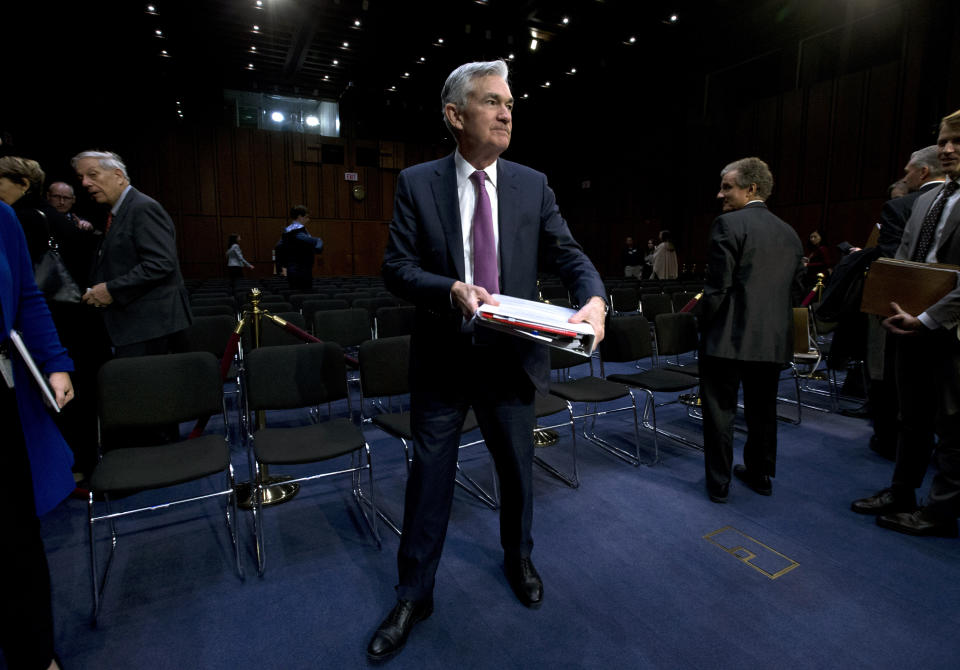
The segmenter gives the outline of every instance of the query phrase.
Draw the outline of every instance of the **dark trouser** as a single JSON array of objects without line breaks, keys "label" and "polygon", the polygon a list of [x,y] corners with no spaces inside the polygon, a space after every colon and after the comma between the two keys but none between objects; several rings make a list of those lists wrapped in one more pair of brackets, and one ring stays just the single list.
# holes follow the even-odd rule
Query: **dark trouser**
[{"label": "dark trouser", "polygon": [[308,268],[305,272],[299,269],[288,268],[287,280],[289,288],[299,290],[303,292],[309,292],[312,288],[312,269]]},{"label": "dark trouser", "polygon": [[534,386],[520,369],[513,379],[489,372],[500,369],[495,359],[497,348],[474,347],[468,365],[473,370],[454,391],[414,391],[411,395],[411,418],[414,437],[414,456],[406,490],[403,530],[398,556],[399,583],[396,591],[400,599],[419,600],[431,597],[451,511],[461,428],[468,410],[472,405],[497,471],[501,492],[500,541],[507,558],[528,557],[532,550],[532,474],[534,414]]},{"label": "dark trouser", "polygon": [[882,373],[881,378],[875,380],[871,374],[868,386],[868,403],[870,415],[873,423],[874,438],[877,450],[881,453],[895,453],[899,430],[899,406],[897,398],[896,369],[896,350],[895,337],[884,332],[885,340],[882,344],[883,352]]},{"label": "dark trouser", "polygon": [[748,433],[743,454],[744,463],[748,470],[757,475],[775,476],[777,437],[776,398],[780,373],[784,366],[779,363],[744,361],[706,356],[701,356],[699,363],[700,377],[700,394],[703,412],[703,429],[706,479],[708,488],[716,490],[729,482],[733,458],[733,426],[737,408],[738,390],[742,382],[743,388],[744,415]]},{"label": "dark trouser", "polygon": [[171,335],[165,335],[160,337],[147,340],[114,347],[114,354],[116,358],[152,355],[162,355],[170,352],[170,347]]},{"label": "dark trouser", "polygon": [[899,430],[895,466],[891,486],[911,493],[922,485],[934,448],[934,430],[941,392],[937,379],[939,368],[949,365],[949,358],[941,338],[931,334],[912,337],[891,337],[886,344],[895,346],[896,380],[899,408]]},{"label": "dark trouser", "polygon": [[7,666],[12,670],[46,669],[53,658],[53,626],[49,572],[35,508],[31,472],[14,393],[0,380],[0,423],[3,427],[4,443],[3,449],[4,479],[8,488],[5,494],[5,546],[0,552],[0,589],[4,593],[0,599],[0,644]]}]

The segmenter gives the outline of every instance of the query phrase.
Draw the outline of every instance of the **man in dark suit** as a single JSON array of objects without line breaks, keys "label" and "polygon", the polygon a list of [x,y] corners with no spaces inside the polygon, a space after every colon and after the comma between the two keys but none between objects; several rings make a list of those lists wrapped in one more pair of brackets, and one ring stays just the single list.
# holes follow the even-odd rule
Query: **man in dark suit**
[{"label": "man in dark suit", "polygon": [[724,213],[715,220],[710,231],[708,270],[703,295],[698,307],[702,332],[700,370],[707,495],[718,504],[727,501],[733,453],[733,423],[737,408],[738,391],[741,381],[748,435],[744,450],[744,465],[737,465],[732,471],[753,490],[766,496],[772,493],[770,477],[775,475],[776,449],[776,398],[780,372],[792,359],[793,328],[792,303],[802,290],[803,247],[794,229],[770,212],[764,202],[772,193],[773,179],[767,164],[752,156],[727,165],[721,173],[721,186],[717,196],[722,201]]},{"label": "man in dark suit", "polygon": [[937,145],[932,145],[913,152],[904,170],[904,177],[902,181],[910,192],[903,196],[891,199],[884,204],[880,216],[880,232],[877,245],[882,255],[889,258],[893,257],[900,244],[904,228],[910,216],[914,204],[919,196],[943,183],[943,172],[937,156]]},{"label": "man in dark suit", "polygon": [[366,652],[372,661],[386,658],[401,650],[413,625],[432,614],[434,582],[451,510],[461,425],[472,406],[496,466],[501,490],[500,536],[507,579],[518,598],[529,607],[538,607],[543,597],[543,585],[532,562],[532,469],[535,390],[548,388],[549,358],[545,345],[474,327],[470,320],[482,303],[498,304],[491,294],[504,294],[532,300],[537,298],[536,274],[541,270],[557,272],[581,308],[570,321],[591,323],[599,340],[603,337],[604,288],[598,273],[571,235],[542,172],[498,158],[511,142],[513,104],[504,61],[465,64],[449,75],[442,92],[444,120],[458,142],[455,154],[404,170],[398,177],[393,220],[383,263],[384,281],[391,292],[416,304],[416,320],[411,342],[411,422],[414,435],[414,457],[407,485],[402,538],[398,554],[398,602],[373,636]]},{"label": "man in dark suit", "polygon": [[[895,379],[895,340],[881,327],[879,318],[870,315],[866,320],[866,348],[868,413],[873,423],[873,432],[869,445],[872,450],[890,460],[896,460],[898,455],[897,445],[899,432],[897,395]],[[944,179],[935,144],[913,152],[904,170],[903,184],[910,190],[907,194],[893,198],[885,203],[880,213],[880,228],[876,250],[867,249],[857,253],[892,258],[901,242],[903,231],[917,199],[923,194],[942,185]],[[882,514],[892,510],[886,508],[891,501],[889,488],[875,495],[854,501],[851,506],[854,512],[866,514]],[[911,490],[920,484],[933,448],[933,433],[930,427],[923,450],[927,455],[918,454],[918,460],[923,461],[918,480]],[[901,474],[893,476],[903,484],[916,480],[916,467],[900,465]]]},{"label": "man in dark suit", "polygon": [[117,356],[132,356],[167,353],[169,336],[189,326],[192,318],[176,252],[174,223],[160,204],[131,186],[125,166],[120,157],[111,152],[87,151],[74,157],[71,162],[83,185],[96,202],[110,206],[106,230],[93,270],[92,285],[82,297],[85,303],[102,309],[104,324]]},{"label": "man in dark suit", "polygon": [[[917,469],[912,485],[890,490],[889,504],[876,520],[879,526],[914,535],[957,536],[957,518],[960,514],[960,341],[957,336],[957,326],[960,321],[960,290],[960,286],[918,315],[908,314],[895,303],[890,303],[894,314],[882,322],[884,327],[897,336],[896,366],[901,425],[897,463],[901,464],[901,452],[914,454],[909,459]],[[942,119],[938,140],[938,157],[946,178],[945,185],[918,196],[896,253],[896,259],[960,265],[960,114],[959,110]],[[940,438],[936,448],[938,471],[932,482],[927,505],[917,510],[913,491],[921,483],[930,453],[924,450],[932,431]]]}]

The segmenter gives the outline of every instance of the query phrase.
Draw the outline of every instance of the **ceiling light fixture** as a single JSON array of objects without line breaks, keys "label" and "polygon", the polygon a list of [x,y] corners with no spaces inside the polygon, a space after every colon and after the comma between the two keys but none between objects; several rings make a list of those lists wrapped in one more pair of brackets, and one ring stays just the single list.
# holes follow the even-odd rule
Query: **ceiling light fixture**
[{"label": "ceiling light fixture", "polygon": [[335,66],[339,65],[339,61],[338,59],[334,59],[332,62],[332,65]]},{"label": "ceiling light fixture", "polygon": [[163,35],[162,31],[160,29],[156,29],[154,32],[155,36],[160,37],[164,36]]},{"label": "ceiling light fixture", "polygon": [[536,38],[532,39],[531,40],[530,45],[529,47],[530,51],[536,51],[538,46],[538,41]]},{"label": "ceiling light fixture", "polygon": [[513,60],[515,59],[515,55],[513,53],[509,53],[511,54],[508,54],[507,59],[512,61]]},{"label": "ceiling light fixture", "polygon": [[570,21],[569,17],[563,17],[562,20],[562,24],[565,25],[569,25]]},{"label": "ceiling light fixture", "polygon": [[344,49],[348,49],[349,47],[349,43],[345,41],[343,42],[342,43],[342,48]]},{"label": "ceiling light fixture", "polygon": [[256,46],[251,45],[250,49],[248,50],[252,53],[256,54],[257,50]]},{"label": "ceiling light fixture", "polygon": [[247,67],[246,69],[250,70],[254,70],[255,68],[253,63],[248,63]]},{"label": "ceiling light fixture", "polygon": [[153,15],[157,15],[156,7],[152,4],[148,4],[146,7],[146,12],[149,14]]},{"label": "ceiling light fixture", "polygon": [[678,16],[677,14],[673,14],[669,17],[669,21],[672,23],[673,23],[677,22],[679,17]]},{"label": "ceiling light fixture", "polygon": [[576,68],[571,68],[567,73],[567,74],[572,75],[576,74],[577,70]]},{"label": "ceiling light fixture", "polygon": [[306,125],[310,127],[314,127],[318,126],[320,122],[318,116],[310,115],[305,118]]},{"label": "ceiling light fixture", "polygon": [[252,27],[252,31],[255,33],[259,33],[260,29],[259,25],[254,24]]},{"label": "ceiling light fixture", "polygon": [[255,5],[255,9],[260,10],[262,10],[264,5],[263,0],[256,0]]},{"label": "ceiling light fixture", "polygon": [[548,88],[551,86],[551,82],[546,80],[542,86],[544,88]]},{"label": "ceiling light fixture", "polygon": [[356,29],[357,28],[361,27],[361,22],[359,19],[355,19],[353,23],[353,25]]},{"label": "ceiling light fixture", "polygon": [[270,116],[271,120],[277,123],[280,123],[284,121],[285,117],[283,113],[279,111],[273,111]]}]

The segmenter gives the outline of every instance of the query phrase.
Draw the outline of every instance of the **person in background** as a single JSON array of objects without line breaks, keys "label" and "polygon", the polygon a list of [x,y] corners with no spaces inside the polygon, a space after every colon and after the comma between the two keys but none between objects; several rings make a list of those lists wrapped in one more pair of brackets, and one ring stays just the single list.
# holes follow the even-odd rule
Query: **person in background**
[{"label": "person in background", "polygon": [[243,278],[245,267],[252,269],[254,266],[245,259],[239,244],[241,239],[239,234],[231,234],[228,238],[226,251],[228,276],[235,288],[237,281]]},{"label": "person in background", "polygon": [[654,251],[652,262],[652,277],[656,279],[676,279],[679,274],[679,269],[676,250],[675,246],[672,241],[672,233],[668,230],[662,230],[659,234],[659,242]]},{"label": "person in background", "polygon": [[71,211],[76,202],[76,198],[74,190],[72,186],[64,182],[58,181],[50,184],[47,189],[47,200],[49,204],[66,218],[71,223],[80,230],[99,233],[90,222],[80,217]]},{"label": "person in background", "polygon": [[96,202],[110,206],[106,229],[92,275],[91,288],[83,295],[83,302],[100,310],[116,356],[137,356],[168,353],[170,336],[188,327],[192,321],[187,295],[178,262],[173,221],[160,204],[131,185],[125,165],[116,153],[99,151],[85,151],[72,158],[72,165],[86,190]]},{"label": "person in background", "polygon": [[639,249],[635,247],[633,238],[629,236],[625,240],[625,247],[622,254],[622,264],[624,267],[624,276],[642,279],[643,269],[643,260]]},{"label": "person in background", "polygon": [[309,213],[306,207],[302,205],[292,207],[290,214],[292,221],[284,230],[280,244],[277,249],[277,260],[285,270],[289,287],[306,292],[310,291],[312,287],[312,270],[314,262],[314,256],[323,250],[323,242],[320,238],[312,237],[307,230],[306,226],[310,221]]},{"label": "person in background", "polygon": [[765,203],[773,191],[773,177],[766,163],[754,156],[730,163],[721,172],[721,186],[716,198],[721,199],[723,212],[713,223],[710,231],[707,275],[697,314],[701,326],[700,393],[702,404],[706,487],[709,498],[718,504],[727,502],[733,457],[734,418],[738,408],[738,392],[742,382],[747,438],[743,450],[743,465],[733,466],[733,474],[758,494],[772,495],[771,477],[775,476],[777,445],[776,399],[780,373],[793,359],[793,305],[801,291],[803,247],[794,229],[769,211]]},{"label": "person in background", "polygon": [[809,234],[807,253],[805,257],[806,276],[805,283],[805,288],[809,291],[816,285],[817,275],[823,273],[825,280],[835,263],[833,253],[818,230],[814,230]]},{"label": "person in background", "polygon": [[10,330],[17,330],[42,373],[46,375],[58,406],[62,407],[73,399],[74,393],[69,373],[74,368],[67,352],[60,344],[44,298],[36,285],[23,231],[12,209],[7,204],[0,204],[0,349],[4,373],[0,380],[0,424],[3,428],[3,447],[0,453],[5,483],[4,526],[5,545],[0,554],[0,649],[9,668],[59,669],[55,655],[49,569],[40,530],[39,516],[51,510],[74,489],[70,451],[45,408],[40,394],[10,339]]},{"label": "person in background", "polygon": [[653,260],[656,249],[656,242],[652,239],[648,239],[647,243],[647,247],[645,251],[643,263],[642,279],[651,279],[653,272]]}]

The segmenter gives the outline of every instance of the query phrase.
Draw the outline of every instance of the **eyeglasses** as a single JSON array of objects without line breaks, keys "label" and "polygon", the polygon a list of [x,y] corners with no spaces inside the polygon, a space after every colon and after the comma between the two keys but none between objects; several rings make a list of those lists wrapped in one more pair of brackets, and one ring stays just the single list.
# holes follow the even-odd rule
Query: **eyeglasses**
[{"label": "eyeglasses", "polygon": [[51,194],[47,196],[51,200],[76,200],[75,196],[71,195],[61,195]]}]

